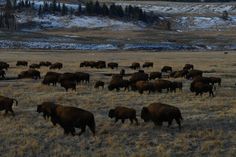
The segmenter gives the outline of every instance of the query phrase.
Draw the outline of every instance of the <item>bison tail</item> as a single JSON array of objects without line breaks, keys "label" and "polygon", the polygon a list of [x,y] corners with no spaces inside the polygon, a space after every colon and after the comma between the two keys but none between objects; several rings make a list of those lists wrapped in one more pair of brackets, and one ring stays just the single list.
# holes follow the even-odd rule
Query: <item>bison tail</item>
[{"label": "bison tail", "polygon": [[18,101],[15,99],[12,100],[15,101],[17,107],[18,104]]},{"label": "bison tail", "polygon": [[96,126],[94,116],[92,116],[92,117],[89,124],[88,125],[93,134],[94,137],[96,132],[95,129]]}]

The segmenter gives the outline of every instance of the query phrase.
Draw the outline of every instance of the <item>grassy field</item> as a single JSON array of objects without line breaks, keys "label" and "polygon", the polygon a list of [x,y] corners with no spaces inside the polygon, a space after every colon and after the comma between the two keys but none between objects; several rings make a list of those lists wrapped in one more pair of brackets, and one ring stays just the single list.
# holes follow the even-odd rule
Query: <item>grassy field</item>
[{"label": "grassy field", "polygon": [[[31,51],[1,50],[0,55],[1,61],[6,61],[12,66],[7,72],[7,77],[14,77],[22,71],[28,69],[23,67],[15,67],[16,60],[26,60],[30,63],[37,63],[40,61],[63,62],[64,68],[59,72],[69,72],[84,71],[91,74],[91,82],[87,85],[77,85],[77,92],[71,91],[67,92],[59,86],[55,87],[42,85],[40,80],[35,81],[30,79],[16,80],[0,81],[1,95],[16,98],[19,102],[19,106],[13,108],[16,113],[15,117],[0,114],[0,156],[16,157],[43,156],[101,156],[106,157],[115,156],[151,156],[155,157],[176,156],[235,156],[236,150],[236,89],[234,84],[236,83],[236,52],[230,52],[227,55],[222,52],[162,52],[158,53],[150,52],[98,52],[54,51]],[[156,71],[160,71],[161,67],[165,65],[173,66],[174,70],[182,69],[185,63],[192,63],[198,69],[205,70],[213,73],[205,73],[204,76],[218,76],[222,78],[222,86],[217,88],[215,92],[216,97],[211,98],[206,94],[197,97],[189,91],[189,85],[191,82],[184,79],[176,79],[184,82],[183,92],[169,93],[140,94],[136,92],[130,92],[121,90],[120,92],[108,91],[107,86],[103,89],[93,89],[94,82],[98,80],[103,80],[108,84],[110,78],[102,74],[107,73],[119,73],[120,70],[80,68],[79,63],[85,60],[104,60],[108,62],[113,61],[118,62],[122,69],[135,61],[142,63],[146,61],[154,61],[154,67],[144,70],[147,72]],[[50,121],[45,121],[42,116],[36,112],[36,106],[44,101],[54,101],[62,105],[79,107],[85,109],[94,113],[96,121],[96,137],[92,136],[91,132],[87,129],[85,134],[79,137],[65,136],[62,129],[58,126],[54,128]],[[140,117],[140,112],[143,106],[146,106],[154,102],[158,102],[167,103],[179,107],[182,113],[184,119],[183,124],[183,128],[180,133],[176,124],[174,122],[171,128],[167,128],[166,124],[161,128],[157,127],[152,123],[144,123]],[[132,125],[127,120],[125,124],[120,123],[114,124],[114,120],[109,119],[107,115],[109,110],[119,105],[131,107],[136,109],[140,126]],[[48,71],[48,67],[39,69],[43,76]],[[127,73],[135,72],[127,69]]]}]

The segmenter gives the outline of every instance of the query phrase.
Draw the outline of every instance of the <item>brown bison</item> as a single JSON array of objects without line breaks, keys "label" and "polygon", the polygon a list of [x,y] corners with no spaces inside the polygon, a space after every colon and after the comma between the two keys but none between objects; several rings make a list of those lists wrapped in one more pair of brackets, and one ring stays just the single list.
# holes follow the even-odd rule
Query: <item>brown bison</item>
[{"label": "brown bison", "polygon": [[133,64],[129,67],[134,70],[139,69],[140,69],[140,63],[134,62],[135,63],[131,63]]},{"label": "brown bison", "polygon": [[186,77],[186,76],[188,73],[188,71],[186,70],[181,70],[179,71],[175,71],[171,72],[169,76],[173,78],[177,78]]},{"label": "brown bison", "polygon": [[59,81],[59,79],[62,74],[54,72],[47,72],[47,74],[45,76],[43,82],[42,80],[42,84],[48,85],[52,84],[53,86],[57,86],[56,85]]},{"label": "brown bison", "polygon": [[138,126],[138,121],[136,117],[136,112],[133,108],[129,108],[120,106],[116,107],[115,109],[111,109],[109,112],[108,116],[112,119],[113,118],[115,118],[115,124],[120,118],[123,124],[127,118],[128,119],[129,119],[132,125],[134,119],[134,121],[135,121]]},{"label": "brown bison", "polygon": [[11,66],[7,63],[2,61],[0,61],[0,70],[4,70],[2,69],[9,70],[7,69]]},{"label": "brown bison", "polygon": [[168,66],[164,66],[161,70],[161,72],[166,72],[167,73],[168,72],[172,72],[172,67]]},{"label": "brown bison", "polygon": [[119,88],[124,88],[124,90],[129,90],[130,81],[129,80],[117,79],[112,79],[109,84],[108,87],[109,90],[111,91],[115,89],[117,90],[115,91],[119,91],[121,89]]},{"label": "brown bison", "polygon": [[51,69],[59,69],[59,70],[63,68],[63,64],[58,62],[53,64],[48,68]]},{"label": "brown bison", "polygon": [[153,62],[145,62],[142,67],[145,68],[153,67]]},{"label": "brown bison", "polygon": [[183,85],[183,84],[184,83],[175,81],[173,82],[172,83],[171,90],[175,92],[176,92],[176,89],[180,89],[178,90],[182,91]]},{"label": "brown bison", "polygon": [[143,94],[144,91],[148,91],[149,93],[154,92],[155,92],[155,87],[154,83],[146,81],[138,81],[137,83],[136,81],[135,88],[134,87],[131,89],[135,90],[133,89],[139,90],[137,91],[141,94]]},{"label": "brown bison", "polygon": [[107,67],[113,69],[117,68],[115,69],[117,69],[118,67],[118,63],[112,62],[111,62],[107,64]]},{"label": "brown bison", "polygon": [[198,70],[190,70],[188,74],[186,75],[186,79],[194,79],[196,77],[202,76],[203,72],[204,71]]},{"label": "brown bison", "polygon": [[97,61],[95,67],[95,68],[99,69],[106,68],[106,62],[104,61]]},{"label": "brown bison", "polygon": [[151,72],[149,76],[149,80],[155,80],[156,78],[160,78],[158,79],[162,78],[162,73],[160,72]]},{"label": "brown bison", "polygon": [[136,83],[138,81],[147,81],[148,79],[148,74],[147,74],[142,71],[137,72],[133,73],[130,79],[130,83]]},{"label": "brown bison", "polygon": [[29,67],[32,69],[40,69],[40,65],[38,64],[31,64]]},{"label": "brown bison", "polygon": [[69,72],[61,74],[59,78],[58,79],[59,82],[65,81],[69,81],[76,82],[76,77],[74,73],[67,73]]},{"label": "brown bison", "polygon": [[202,82],[193,81],[190,86],[190,88],[191,92],[195,92],[197,96],[199,93],[202,97],[202,94],[207,92],[210,94],[208,95],[214,97],[213,88],[213,86]]},{"label": "brown bison", "polygon": [[87,126],[89,127],[95,137],[95,120],[94,115],[90,112],[79,108],[73,107],[69,107],[57,105],[55,105],[51,107],[51,113],[52,111],[51,118],[52,122],[55,124],[59,124],[64,130],[64,134],[66,134],[66,135],[70,133],[73,135],[75,135],[75,128],[80,128],[81,130],[79,134],[80,135],[85,132]]},{"label": "brown bison", "polygon": [[145,122],[152,121],[153,121],[155,125],[162,126],[163,121],[164,122],[168,122],[168,127],[170,127],[172,123],[173,120],[175,119],[175,120],[179,126],[180,131],[181,129],[181,120],[183,119],[180,111],[179,108],[169,105],[161,103],[152,103],[147,107],[143,107],[141,113],[141,117]]},{"label": "brown bison", "polygon": [[83,72],[77,72],[73,75],[75,75],[75,79],[77,83],[77,84],[82,82],[89,83],[90,81],[90,74]]},{"label": "brown bison", "polygon": [[28,62],[26,61],[17,61],[16,66],[28,66]]},{"label": "brown bison", "polygon": [[31,78],[36,80],[42,78],[40,76],[40,72],[36,70],[32,69],[30,69],[26,71],[22,71],[18,76],[18,79],[27,78]]},{"label": "brown bison", "polygon": [[66,80],[62,80],[61,82],[60,80],[61,86],[61,87],[65,88],[66,91],[68,91],[68,89],[72,89],[72,90],[76,91],[76,82],[74,81]]},{"label": "brown bison", "polygon": [[184,65],[183,70],[193,70],[194,69],[194,65],[190,64],[185,64],[185,67]]},{"label": "brown bison", "polygon": [[0,76],[1,78],[5,78],[6,73],[5,72],[4,70],[0,70]]},{"label": "brown bison", "polygon": [[104,90],[104,85],[106,84],[102,81],[97,81],[94,86],[94,88],[97,88],[102,87]]},{"label": "brown bison", "polygon": [[154,83],[155,90],[159,92],[162,92],[163,89],[166,89],[168,91],[166,92],[172,91],[172,82],[167,80],[163,80],[159,79],[161,80],[156,80]]},{"label": "brown bison", "polygon": [[221,86],[221,78],[217,77],[209,77],[210,81],[211,79],[211,84],[214,85],[216,83],[218,83],[218,86]]},{"label": "brown bison", "polygon": [[7,112],[11,112],[14,117],[15,115],[15,114],[12,108],[14,101],[16,103],[16,107],[18,105],[18,101],[15,99],[10,98],[2,96],[0,96],[0,111],[6,110],[5,111],[5,115],[9,113]]},{"label": "brown bison", "polygon": [[47,61],[42,61],[38,64],[42,67],[43,66],[48,67],[52,65],[52,63]]}]

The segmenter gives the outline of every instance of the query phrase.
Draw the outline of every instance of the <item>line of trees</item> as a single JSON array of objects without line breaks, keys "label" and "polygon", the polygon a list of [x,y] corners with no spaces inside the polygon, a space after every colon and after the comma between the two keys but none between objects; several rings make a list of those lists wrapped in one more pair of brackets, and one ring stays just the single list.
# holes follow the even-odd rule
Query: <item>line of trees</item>
[{"label": "line of trees", "polygon": [[[61,16],[68,15],[73,15],[78,16],[82,15],[95,16],[104,16],[112,18],[116,18],[124,20],[131,20],[142,21],[148,23],[152,23],[157,20],[158,20],[158,17],[153,15],[154,14],[148,14],[140,8],[139,7],[131,6],[127,6],[124,8],[120,5],[111,4],[111,5],[104,4],[100,4],[98,1],[94,2],[88,2],[86,3],[84,8],[82,8],[81,4],[79,4],[77,9],[76,9],[69,7],[63,3],[59,3],[55,0],[52,1],[54,2],[47,2],[45,1],[42,6],[41,4],[38,8],[38,15],[41,16],[45,14],[50,14],[63,15]],[[28,0],[21,0],[17,5],[17,9],[22,10],[20,9],[30,8],[30,7],[34,8],[34,4],[32,3]]]},{"label": "line of trees", "polygon": [[7,30],[13,29],[11,30],[16,29],[16,19],[14,13],[14,9],[10,1],[8,0],[7,0],[5,6],[1,8],[0,17],[0,29],[9,29]]}]

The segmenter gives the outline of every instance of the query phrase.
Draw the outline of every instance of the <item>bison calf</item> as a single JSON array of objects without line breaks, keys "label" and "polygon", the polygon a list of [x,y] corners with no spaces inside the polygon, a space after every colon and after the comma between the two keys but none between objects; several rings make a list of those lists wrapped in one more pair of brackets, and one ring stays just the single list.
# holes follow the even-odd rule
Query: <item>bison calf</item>
[{"label": "bison calf", "polygon": [[102,81],[97,81],[94,86],[94,88],[97,88],[102,87],[104,90],[104,85],[106,84]]},{"label": "bison calf", "polygon": [[135,110],[131,108],[123,107],[119,106],[119,107],[114,108],[116,109],[111,109],[109,112],[108,116],[112,119],[113,118],[115,118],[115,124],[120,118],[123,124],[127,118],[128,119],[129,119],[132,125],[133,121],[133,120],[137,122],[136,123],[138,126],[138,121],[136,117],[136,112]]},{"label": "bison calf", "polygon": [[5,111],[5,115],[9,112],[11,112],[14,117],[15,115],[15,114],[12,108],[14,101],[16,103],[16,107],[18,105],[18,101],[15,99],[10,98],[2,96],[0,96],[0,111],[6,110]]}]

